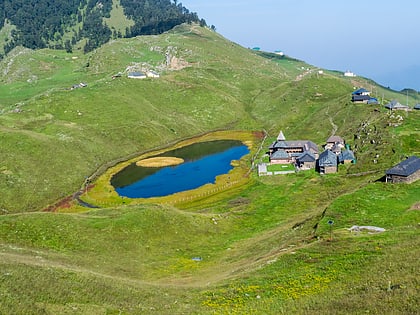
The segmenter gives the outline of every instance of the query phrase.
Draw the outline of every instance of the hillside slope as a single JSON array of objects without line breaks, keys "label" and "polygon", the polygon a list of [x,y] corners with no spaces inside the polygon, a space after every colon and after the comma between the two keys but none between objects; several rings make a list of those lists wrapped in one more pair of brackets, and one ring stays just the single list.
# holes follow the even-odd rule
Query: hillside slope
[{"label": "hillside slope", "polygon": [[[248,108],[255,94],[264,89],[276,86],[290,77],[282,68],[273,66],[246,50],[225,40],[214,33],[199,27],[181,27],[175,31],[160,36],[143,37],[113,41],[90,55],[73,55],[47,50],[34,51],[18,49],[5,59],[1,65],[5,81],[1,88],[3,116],[1,114],[3,170],[1,174],[7,178],[0,184],[5,192],[1,207],[13,211],[21,209],[35,210],[41,208],[45,203],[74,192],[85,178],[106,162],[157,146],[165,145],[173,141],[218,128],[253,126],[258,127],[250,116]],[[135,69],[151,68],[163,73],[160,79],[134,80],[128,79],[126,70],[129,66]],[[71,90],[72,85],[85,82],[88,87]],[[171,64],[167,67],[165,53],[171,56]],[[120,72],[124,73],[121,77],[111,78]],[[15,201],[18,193],[22,197]]]},{"label": "hillside slope", "polygon": [[[325,71],[321,75],[315,67],[290,58],[266,57],[228,41],[216,33],[197,25],[183,25],[161,35],[114,40],[88,54],[16,48],[0,63],[2,75],[0,90],[0,259],[0,313],[27,314],[297,314],[358,314],[368,312],[375,314],[415,314],[420,303],[418,279],[420,182],[409,185],[391,185],[378,181],[386,169],[408,155],[419,154],[419,111],[390,114],[383,107],[352,104],[349,100],[355,87],[366,87],[385,100],[402,96],[365,79],[349,80],[337,73]],[[339,173],[322,177],[313,171],[284,176],[258,177],[253,171],[243,185],[219,191],[206,197],[177,204],[150,203],[116,206],[92,210],[75,206],[66,210],[80,213],[48,213],[40,210],[76,192],[90,175],[106,163],[220,129],[233,134],[238,130],[268,132],[267,140],[256,139],[251,147],[254,155],[257,147],[267,148],[282,129],[288,139],[310,139],[320,145],[333,133],[340,135],[357,151],[357,164],[340,167]],[[349,233],[351,225],[371,225],[385,228],[386,232],[378,234]],[[127,72],[151,70],[161,73],[159,78],[128,79]],[[249,167],[251,157],[241,162]]]},{"label": "hillside slope", "polygon": [[[357,106],[358,115],[354,117],[354,108],[348,100],[353,87],[352,83],[332,74],[318,75],[316,71],[308,71],[311,66],[286,58],[275,61],[261,58],[253,52],[228,41],[213,32],[197,26],[182,26],[160,36],[149,36],[112,41],[91,54],[68,54],[60,51],[15,49],[0,65],[3,76],[1,91],[2,173],[4,179],[0,183],[0,190],[4,191],[0,206],[10,212],[40,209],[57,199],[75,192],[85,178],[106,162],[201,133],[220,128],[258,130],[266,129],[274,134],[284,127],[289,137],[311,138],[320,144],[331,134],[333,125],[337,125],[337,132],[351,139],[362,122],[379,119],[379,126],[388,122],[367,107]],[[151,68],[163,74],[160,79],[134,80],[127,79],[127,69],[147,70]],[[86,82],[87,88],[70,89],[80,82]],[[395,161],[383,161],[389,165]]]}]

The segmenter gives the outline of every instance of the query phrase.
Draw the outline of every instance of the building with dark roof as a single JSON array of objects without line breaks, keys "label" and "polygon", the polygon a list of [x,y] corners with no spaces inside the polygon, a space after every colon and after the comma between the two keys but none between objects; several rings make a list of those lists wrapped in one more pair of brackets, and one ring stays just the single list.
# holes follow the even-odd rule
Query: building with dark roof
[{"label": "building with dark roof", "polygon": [[369,95],[352,95],[352,102],[357,103],[368,103],[371,98]]},{"label": "building with dark roof", "polygon": [[270,163],[273,164],[288,164],[292,162],[292,158],[285,150],[281,149],[276,151],[270,155]]},{"label": "building with dark roof", "polygon": [[319,152],[318,147],[314,142],[307,140],[294,140],[288,141],[284,140],[286,141],[276,141],[271,144],[269,148],[270,152],[273,153],[276,151],[281,149],[286,151],[288,153],[301,153],[305,151],[309,151],[317,155]]},{"label": "building with dark roof", "polygon": [[370,95],[370,91],[367,90],[363,88],[359,88],[359,89],[353,92],[352,95]]},{"label": "building with dark roof", "polygon": [[[285,154],[289,155],[289,161],[286,163],[294,163],[299,156],[304,152],[309,152],[317,158],[319,154],[319,150],[317,145],[313,142],[309,140],[287,140],[281,130],[276,140],[269,147],[269,154],[271,163],[280,163],[280,161],[285,161]],[[281,152],[276,154],[279,150]]]},{"label": "building with dark roof", "polygon": [[379,104],[379,100],[377,98],[371,97],[367,102],[367,104],[371,105],[375,105]]},{"label": "building with dark roof", "polygon": [[386,176],[386,182],[396,183],[400,183],[402,182],[407,183],[411,183],[419,179],[420,179],[420,158],[416,156],[412,156],[408,158],[385,172]]},{"label": "building with dark roof", "polygon": [[397,100],[392,100],[391,102],[385,105],[385,109],[386,108],[390,110],[403,110],[408,111],[409,109],[410,108],[406,105],[404,105],[400,104]]},{"label": "building with dark roof", "polygon": [[304,151],[303,153],[299,155],[296,159],[296,165],[301,169],[311,169],[315,168],[316,164],[316,158],[314,154],[308,151]]},{"label": "building with dark roof", "polygon": [[127,76],[128,78],[137,79],[143,79],[147,77],[143,72],[137,71],[132,71],[134,72],[129,72]]},{"label": "building with dark roof", "polygon": [[366,103],[371,99],[370,95],[370,91],[367,90],[363,88],[359,88],[359,89],[353,92],[352,95],[352,102],[359,103]]},{"label": "building with dark roof", "polygon": [[286,141],[276,141],[268,148],[274,152],[280,149],[282,149],[289,153],[301,153],[305,151],[309,151],[315,154],[319,153],[318,147],[314,142],[307,140],[294,140],[288,141],[284,140]]},{"label": "building with dark roof", "polygon": [[352,93],[352,102],[356,103],[375,104],[379,104],[379,103],[378,99],[371,97],[370,94],[371,92],[363,88],[360,88]]},{"label": "building with dark roof", "polygon": [[343,150],[340,154],[339,152],[338,158],[338,162],[342,164],[355,163],[355,156],[352,150],[346,149],[347,150]]},{"label": "building with dark roof", "polygon": [[320,154],[318,159],[317,166],[318,171],[322,174],[326,174],[335,173],[337,172],[337,155],[331,151],[330,150],[326,150]]},{"label": "building with dark roof", "polygon": [[344,148],[345,144],[345,142],[343,138],[339,136],[333,135],[334,136],[330,136],[326,141],[326,145],[323,147],[327,150],[329,150],[335,147],[337,151],[337,147],[338,149],[338,154],[341,150],[341,148]]}]

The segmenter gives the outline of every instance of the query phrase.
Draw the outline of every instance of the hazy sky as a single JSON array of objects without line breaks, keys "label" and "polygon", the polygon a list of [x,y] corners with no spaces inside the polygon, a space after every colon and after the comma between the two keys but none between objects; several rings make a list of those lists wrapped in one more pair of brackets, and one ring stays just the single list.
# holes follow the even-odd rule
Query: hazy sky
[{"label": "hazy sky", "polygon": [[357,74],[371,78],[381,84],[398,90],[407,87],[420,90],[420,0],[412,0],[277,0],[178,0],[191,11],[197,12],[200,18],[204,18],[210,26],[214,24],[218,32],[227,38],[245,47],[258,47],[266,51],[282,50],[286,54],[323,68],[342,71],[350,70]]}]

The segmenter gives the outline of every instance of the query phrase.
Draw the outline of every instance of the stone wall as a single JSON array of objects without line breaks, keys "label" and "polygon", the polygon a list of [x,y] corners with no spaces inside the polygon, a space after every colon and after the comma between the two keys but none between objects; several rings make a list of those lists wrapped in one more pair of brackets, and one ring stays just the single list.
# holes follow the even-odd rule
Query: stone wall
[{"label": "stone wall", "polygon": [[394,175],[391,175],[388,181],[394,183],[411,183],[416,181],[420,179],[420,170],[407,177]]}]

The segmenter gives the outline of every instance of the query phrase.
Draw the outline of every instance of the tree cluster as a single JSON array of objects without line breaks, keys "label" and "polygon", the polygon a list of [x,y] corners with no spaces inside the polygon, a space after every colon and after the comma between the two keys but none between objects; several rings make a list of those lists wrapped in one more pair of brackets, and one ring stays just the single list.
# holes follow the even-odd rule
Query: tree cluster
[{"label": "tree cluster", "polygon": [[66,28],[70,27],[73,23],[73,17],[77,14],[81,0],[60,0],[56,1],[40,0],[0,0],[1,7],[5,8],[2,19],[0,17],[1,27],[6,19],[16,26],[16,30],[12,32],[11,37],[4,47],[6,53],[16,46],[20,45],[33,49],[46,47],[51,43],[60,42],[60,38],[64,35]]},{"label": "tree cluster", "polygon": [[[107,42],[112,38],[121,37],[121,33],[114,32],[105,24],[104,18],[110,18],[112,7],[112,0],[0,0],[0,28],[8,21],[16,27],[2,45],[6,54],[16,46],[22,46],[33,49],[45,48],[62,49],[71,52],[73,48],[80,40],[85,39],[84,52],[89,52]],[[140,35],[159,34],[169,30],[178,24],[196,22],[203,26],[207,26],[205,20],[198,18],[197,14],[191,12],[176,1],[166,0],[120,0],[126,16],[136,22],[131,28],[127,28],[125,36],[132,37]]]},{"label": "tree cluster", "polygon": [[170,0],[121,0],[121,5],[123,6],[125,15],[134,21],[135,25],[131,27],[127,36],[132,37],[132,36],[158,34],[171,29],[175,26],[184,23],[201,22],[202,26],[206,25],[205,20],[200,21],[196,13],[191,12],[180,3],[175,0],[173,4]]}]

